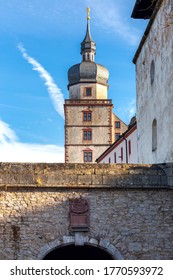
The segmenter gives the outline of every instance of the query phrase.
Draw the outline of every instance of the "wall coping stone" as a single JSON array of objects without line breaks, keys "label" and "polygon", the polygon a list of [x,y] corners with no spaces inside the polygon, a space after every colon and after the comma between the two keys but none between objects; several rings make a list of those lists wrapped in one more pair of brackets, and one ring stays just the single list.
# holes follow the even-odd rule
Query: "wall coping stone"
[{"label": "wall coping stone", "polygon": [[170,188],[173,184],[173,171],[173,164],[165,165],[116,164],[79,164],[67,163],[69,164],[61,163],[0,163],[0,190],[2,191],[26,189],[30,190],[32,189],[40,191],[54,188],[59,189],[82,189],[86,188],[93,189],[164,189]]}]

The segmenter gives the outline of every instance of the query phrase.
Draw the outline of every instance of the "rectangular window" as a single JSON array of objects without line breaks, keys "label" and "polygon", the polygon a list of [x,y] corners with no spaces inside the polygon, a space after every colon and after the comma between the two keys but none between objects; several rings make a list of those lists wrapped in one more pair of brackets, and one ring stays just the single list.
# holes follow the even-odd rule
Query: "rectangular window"
[{"label": "rectangular window", "polygon": [[121,156],[121,161],[123,161],[123,147],[121,147],[121,155],[120,158]]},{"label": "rectangular window", "polygon": [[92,131],[90,130],[84,130],[83,133],[83,140],[92,140]]},{"label": "rectangular window", "polygon": [[128,143],[128,150],[130,156],[131,153],[131,140],[129,140]]},{"label": "rectangular window", "polygon": [[120,133],[116,133],[115,136],[115,140],[118,140],[120,137]]},{"label": "rectangular window", "polygon": [[83,121],[91,121],[92,116],[91,112],[83,112]]},{"label": "rectangular window", "polygon": [[111,158],[109,158],[109,163],[111,163]]},{"label": "rectangular window", "polygon": [[84,152],[84,162],[92,162],[92,152]]},{"label": "rectangular window", "polygon": [[90,87],[86,87],[85,90],[85,96],[91,96],[92,94],[92,88]]},{"label": "rectangular window", "polygon": [[120,121],[115,121],[115,128],[120,128],[121,124],[120,125]]},{"label": "rectangular window", "polygon": [[117,161],[116,156],[116,151],[114,154],[114,163],[118,162]]}]

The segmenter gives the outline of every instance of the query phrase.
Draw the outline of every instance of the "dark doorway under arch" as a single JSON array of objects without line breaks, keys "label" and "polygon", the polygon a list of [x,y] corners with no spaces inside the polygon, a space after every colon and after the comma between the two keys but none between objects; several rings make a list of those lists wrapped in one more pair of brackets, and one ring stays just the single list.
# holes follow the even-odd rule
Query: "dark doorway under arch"
[{"label": "dark doorway under arch", "polygon": [[70,245],[66,245],[68,246],[63,246],[55,249],[47,254],[43,259],[46,260],[113,260],[113,257],[107,252],[97,247],[88,245],[80,246]]}]

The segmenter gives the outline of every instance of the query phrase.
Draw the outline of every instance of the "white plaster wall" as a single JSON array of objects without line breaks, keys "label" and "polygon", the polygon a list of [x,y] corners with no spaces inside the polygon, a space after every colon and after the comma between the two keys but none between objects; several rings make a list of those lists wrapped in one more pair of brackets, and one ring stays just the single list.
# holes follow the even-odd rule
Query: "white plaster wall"
[{"label": "white plaster wall", "polygon": [[[102,163],[109,163],[109,158],[111,159],[111,163],[114,163],[114,155],[116,152],[116,163],[126,163],[126,143],[124,139],[122,139],[124,140],[108,154],[99,162]],[[137,130],[135,130],[126,138],[127,140],[127,147],[128,159],[128,163],[135,163],[135,165],[138,161],[137,160]],[[129,155],[128,144],[129,139],[131,142],[131,155]],[[122,161],[120,157],[121,155],[121,148],[123,148],[123,159]]]},{"label": "white plaster wall", "polygon": [[96,99],[107,99],[108,97],[108,92],[107,87],[99,84],[96,84]]},{"label": "white plaster wall", "polygon": [[[114,154],[116,151],[116,163],[124,163],[125,161],[125,141],[122,142],[114,149],[107,155],[104,158],[100,163],[109,163],[109,157],[110,159],[110,163],[114,163]],[[121,147],[123,147],[123,162],[120,157],[121,155]]]},{"label": "white plaster wall", "polygon": [[128,163],[134,164],[138,163],[137,152],[137,129],[131,133],[127,138],[127,150],[128,148],[128,141],[131,141],[131,154],[129,154],[129,149],[128,152]]},{"label": "white plaster wall", "polygon": [[[165,0],[157,15],[153,25],[145,42],[136,63],[137,96],[137,112],[138,134],[138,159],[139,163],[161,163],[173,161],[173,85],[173,39],[172,35],[173,28],[171,17],[173,13],[172,7],[173,5],[173,0]],[[152,152],[152,123],[155,118],[157,121],[157,143],[158,143],[156,151]],[[151,84],[150,75],[150,66],[153,59],[155,66],[155,75],[153,84]]]}]

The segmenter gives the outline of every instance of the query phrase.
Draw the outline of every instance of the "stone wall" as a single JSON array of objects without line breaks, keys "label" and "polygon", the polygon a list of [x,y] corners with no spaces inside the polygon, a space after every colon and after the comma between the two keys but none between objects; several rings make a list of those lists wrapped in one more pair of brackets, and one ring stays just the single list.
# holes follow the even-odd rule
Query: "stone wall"
[{"label": "stone wall", "polygon": [[[137,102],[137,113],[138,135],[138,163],[155,163],[172,162],[173,156],[172,145],[173,147],[173,138],[169,136],[173,134],[173,112],[172,108],[173,100],[173,85],[172,78],[173,72],[172,68],[173,60],[173,39],[172,35],[173,27],[172,21],[173,7],[173,0],[159,0],[158,4],[160,8],[157,14],[152,17],[149,23],[136,54],[134,61],[136,65]],[[157,126],[157,135],[155,140],[157,144],[156,148],[152,149],[152,125],[154,120],[156,120]]]},{"label": "stone wall", "polygon": [[[42,258],[53,248],[63,244],[78,243],[82,240],[82,244],[92,244],[113,253],[111,255],[118,259],[173,259],[173,241],[172,237],[173,229],[173,195],[172,188],[167,185],[167,176],[164,170],[158,166],[148,165],[125,165],[69,164],[15,164],[1,163],[0,169],[0,259],[37,259]],[[69,231],[69,199],[81,196],[88,200],[90,208],[90,224],[88,232],[75,234]]]}]

